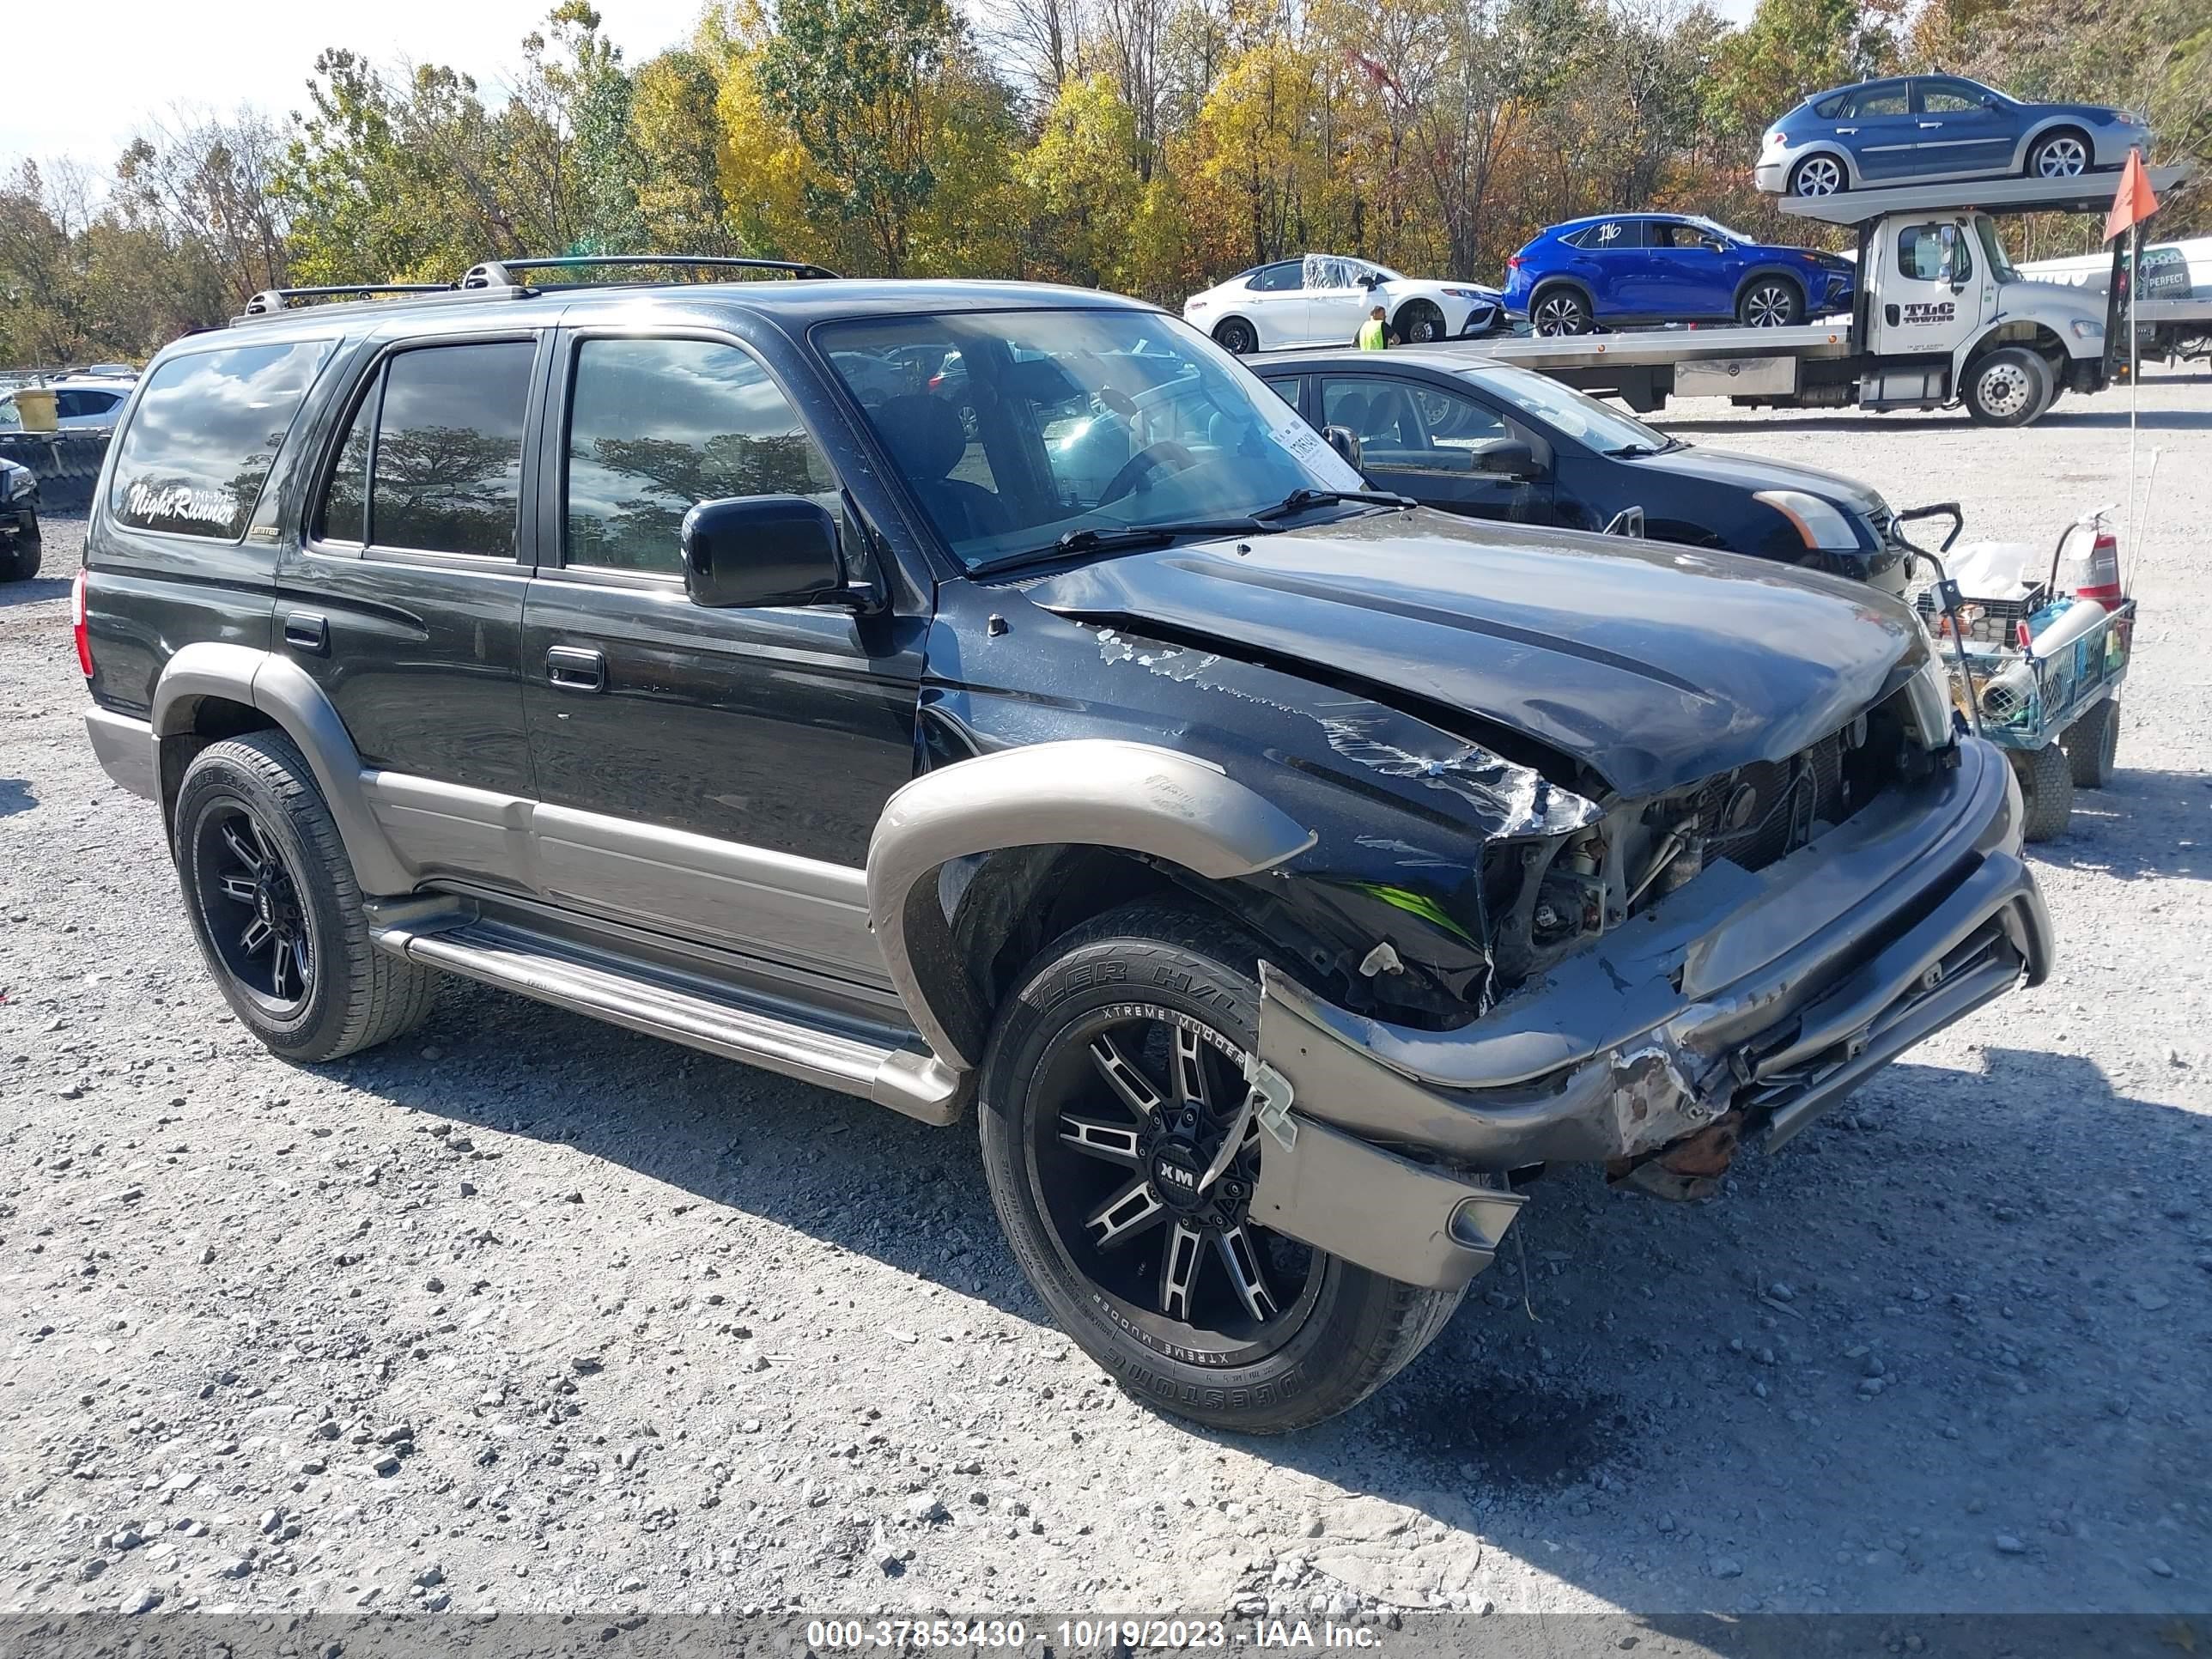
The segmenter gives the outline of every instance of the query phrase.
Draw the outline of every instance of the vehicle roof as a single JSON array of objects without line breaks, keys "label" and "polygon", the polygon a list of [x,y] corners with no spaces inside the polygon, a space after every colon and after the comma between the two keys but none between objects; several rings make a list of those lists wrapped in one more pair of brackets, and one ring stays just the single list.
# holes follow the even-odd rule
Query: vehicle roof
[{"label": "vehicle roof", "polygon": [[479,322],[487,327],[545,325],[564,318],[588,318],[599,313],[664,313],[693,319],[738,313],[768,320],[795,336],[822,322],[888,318],[927,313],[1087,308],[1157,311],[1140,301],[1088,289],[1030,283],[927,279],[833,278],[673,283],[555,284],[528,290],[457,291],[383,301],[335,301],[299,307],[243,321],[228,330],[187,337],[195,349],[219,349],[259,341],[315,337],[418,319],[459,330]]},{"label": "vehicle roof", "polygon": [[1340,368],[1370,371],[1389,370],[1410,367],[1462,379],[1480,379],[1486,374],[1505,372],[1518,377],[1535,372],[1447,345],[1392,347],[1382,354],[1346,346],[1311,347],[1270,353],[1244,360],[1257,374],[1281,368],[1309,372],[1316,368]]}]

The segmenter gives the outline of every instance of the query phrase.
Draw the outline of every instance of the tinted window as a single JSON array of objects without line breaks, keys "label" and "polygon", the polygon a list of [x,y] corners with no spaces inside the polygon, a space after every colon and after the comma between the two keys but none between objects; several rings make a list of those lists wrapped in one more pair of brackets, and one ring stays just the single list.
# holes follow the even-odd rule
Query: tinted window
[{"label": "tinted window", "polygon": [[519,342],[435,347],[404,351],[389,361],[372,469],[370,509],[372,538],[379,546],[509,558],[515,556],[525,404],[534,346]]},{"label": "tinted window", "polygon": [[320,340],[241,347],[172,357],[149,378],[116,458],[108,507],[119,521],[132,527],[233,541],[241,537],[270,468],[310,383],[331,348]]},{"label": "tinted window", "polygon": [[1510,435],[1504,418],[1471,397],[1423,383],[1366,375],[1322,378],[1322,392],[1325,423],[1349,427],[1361,440],[1364,460],[1370,466],[1400,470],[1467,473],[1474,470],[1474,457],[1485,447]]},{"label": "tinted window", "polygon": [[1265,267],[1254,273],[1246,284],[1249,289],[1261,291],[1296,291],[1302,286],[1302,261],[1289,261]]},{"label": "tinted window", "polygon": [[330,479],[314,526],[313,534],[321,538],[356,543],[366,541],[365,512],[371,437],[378,408],[381,377],[380,374],[361,402]]},{"label": "tinted window", "polygon": [[1850,100],[1848,94],[1838,94],[1823,100],[1813,106],[1814,112],[1823,119],[1834,119],[1842,114]]},{"label": "tinted window", "polygon": [[629,570],[681,573],[679,530],[685,514],[698,501],[767,494],[833,495],[837,487],[830,467],[781,392],[754,359],[736,347],[699,340],[587,340],[579,351],[570,415],[567,489],[568,562]]},{"label": "tinted window", "polygon": [[1703,249],[1717,252],[1725,251],[1725,245],[1720,237],[1713,232],[1692,224],[1680,222],[1653,222],[1650,227],[1652,246],[1680,249]]},{"label": "tinted window", "polygon": [[1637,247],[1642,246],[1642,227],[1639,222],[1613,220],[1586,228],[1567,239],[1575,246],[1589,251],[1603,251]]},{"label": "tinted window", "polygon": [[1285,403],[1294,408],[1298,405],[1300,392],[1300,377],[1291,376],[1267,380],[1263,382]]},{"label": "tinted window", "polygon": [[1854,101],[1852,114],[1860,117],[1902,115],[1907,112],[1908,94],[1906,87],[1900,84],[1861,92]]},{"label": "tinted window", "polygon": [[1903,276],[1917,281],[1966,280],[1972,276],[1973,266],[1965,242],[1958,236],[1955,224],[1948,222],[1901,228],[1898,241],[1899,267]]},{"label": "tinted window", "polygon": [[1933,113],[1967,112],[1983,108],[1983,92],[1971,83],[1955,81],[1924,81],[1920,83],[1923,110]]}]

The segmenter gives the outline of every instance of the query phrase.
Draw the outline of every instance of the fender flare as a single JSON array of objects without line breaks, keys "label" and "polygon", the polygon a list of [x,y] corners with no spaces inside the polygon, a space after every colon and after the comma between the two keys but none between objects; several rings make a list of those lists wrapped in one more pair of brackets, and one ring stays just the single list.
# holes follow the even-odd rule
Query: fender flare
[{"label": "fender flare", "polygon": [[2070,130],[2082,137],[2089,149],[2088,170],[2095,169],[2097,145],[2095,137],[2084,118],[2070,114],[2056,114],[2042,118],[2021,135],[2015,146],[2008,172],[2017,173],[2024,172],[2029,154],[2040,139],[2058,129]]},{"label": "fender flare", "polygon": [[191,730],[196,705],[207,697],[245,704],[268,716],[301,749],[337,829],[362,890],[371,895],[408,893],[417,884],[415,874],[400,858],[374,814],[362,786],[363,763],[337,711],[311,677],[295,663],[274,653],[234,644],[204,641],[185,646],[173,655],[161,674],[153,694],[150,720],[156,742]]},{"label": "fender flare", "polygon": [[1814,142],[1791,159],[1784,174],[1783,196],[1789,194],[1789,185],[1802,161],[1814,155],[1826,155],[1836,160],[1842,165],[1848,186],[1855,190],[1864,185],[1863,177],[1852,154],[1842,146],[1830,142]]},{"label": "fender flare", "polygon": [[866,866],[869,915],[893,985],[922,1036],[945,1062],[971,1070],[981,1062],[990,1010],[956,954],[950,918],[933,875],[952,860],[1011,848],[1060,843],[1108,848],[1157,857],[1210,879],[1226,879],[1266,870],[1313,846],[1316,835],[1209,762],[1149,744],[1115,738],[1054,740],[1000,751],[933,770],[903,787],[888,801],[872,838]]},{"label": "fender flare", "polygon": [[1575,290],[1581,297],[1595,325],[1596,307],[1594,289],[1586,277],[1571,271],[1546,273],[1532,283],[1526,304],[1525,314],[1532,317],[1535,303],[1548,288],[1563,287]]}]

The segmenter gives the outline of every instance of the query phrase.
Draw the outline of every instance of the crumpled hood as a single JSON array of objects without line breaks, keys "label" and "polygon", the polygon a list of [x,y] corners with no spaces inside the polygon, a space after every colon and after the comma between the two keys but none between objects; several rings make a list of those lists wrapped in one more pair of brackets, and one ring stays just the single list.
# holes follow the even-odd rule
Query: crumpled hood
[{"label": "crumpled hood", "polygon": [[1240,648],[1403,692],[1511,730],[1585,763],[1627,798],[1658,793],[1757,760],[1782,760],[1838,730],[1902,682],[1926,658],[1925,634],[1903,605],[1866,587],[1741,557],[1623,538],[1463,521],[1424,509],[1104,559],[1038,581],[1025,590],[1034,603],[1073,617],[1152,623],[1233,655]]}]

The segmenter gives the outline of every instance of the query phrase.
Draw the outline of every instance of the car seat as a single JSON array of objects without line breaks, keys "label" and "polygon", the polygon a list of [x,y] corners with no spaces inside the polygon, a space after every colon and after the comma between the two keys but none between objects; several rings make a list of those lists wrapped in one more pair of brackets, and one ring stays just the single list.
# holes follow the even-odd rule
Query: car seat
[{"label": "car seat", "polygon": [[1014,527],[1011,516],[1001,497],[974,483],[948,476],[965,454],[968,441],[959,410],[944,398],[927,392],[890,398],[874,411],[878,432],[944,536],[955,543],[996,535]]}]

